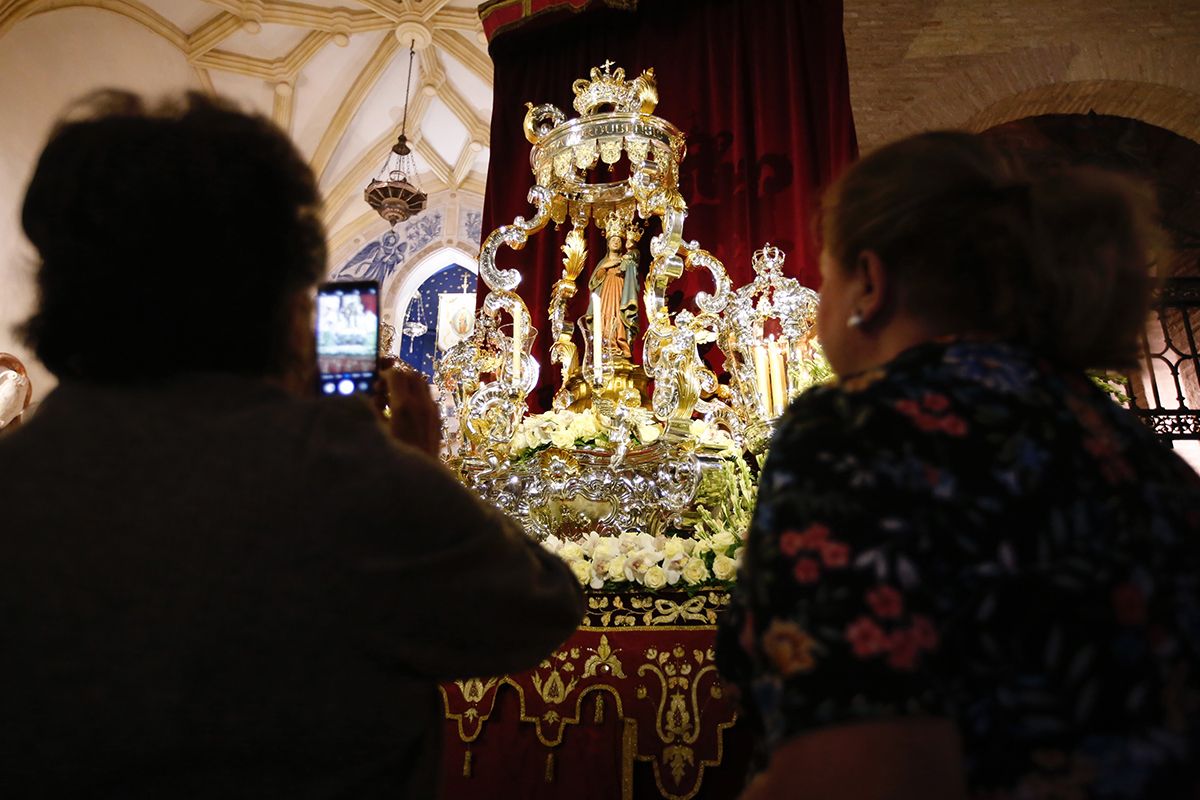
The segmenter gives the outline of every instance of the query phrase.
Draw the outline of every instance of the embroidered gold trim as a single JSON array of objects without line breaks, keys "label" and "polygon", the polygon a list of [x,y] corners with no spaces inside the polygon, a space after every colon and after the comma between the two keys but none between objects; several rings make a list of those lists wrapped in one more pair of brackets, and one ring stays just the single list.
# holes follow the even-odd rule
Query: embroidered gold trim
[{"label": "embroidered gold trim", "polygon": [[705,590],[689,597],[681,593],[674,597],[616,594],[589,594],[584,627],[604,629],[609,628],[631,629],[643,627],[664,628],[680,625],[684,628],[714,626],[719,612],[729,605],[729,593],[717,590]]}]

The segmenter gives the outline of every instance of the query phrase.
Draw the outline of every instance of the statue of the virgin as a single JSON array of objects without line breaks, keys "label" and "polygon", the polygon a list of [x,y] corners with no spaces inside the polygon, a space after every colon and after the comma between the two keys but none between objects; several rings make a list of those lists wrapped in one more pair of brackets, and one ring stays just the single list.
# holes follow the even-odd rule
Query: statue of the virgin
[{"label": "statue of the virgin", "polygon": [[[589,292],[599,297],[599,322],[601,339],[605,353],[624,358],[627,362],[631,355],[631,344],[638,333],[638,280],[637,276],[638,252],[633,243],[637,240],[631,236],[628,247],[620,223],[611,218],[606,228],[607,240],[607,253],[595,266],[589,280]],[[587,330],[593,330],[595,310],[589,306]]]}]

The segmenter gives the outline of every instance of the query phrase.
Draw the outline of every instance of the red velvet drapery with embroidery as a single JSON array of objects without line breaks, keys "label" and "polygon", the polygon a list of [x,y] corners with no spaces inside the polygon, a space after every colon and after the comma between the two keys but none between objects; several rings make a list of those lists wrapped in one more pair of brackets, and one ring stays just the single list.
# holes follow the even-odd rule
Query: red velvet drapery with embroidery
[{"label": "red velvet drapery with embroidery", "polygon": [[[527,103],[553,103],[573,118],[571,83],[609,58],[632,78],[648,67],[655,67],[660,100],[655,113],[686,132],[688,152],[681,169],[681,192],[690,209],[683,233],[722,260],[736,287],[752,279],[751,253],[768,241],[788,252],[787,273],[816,288],[818,275],[811,218],[821,191],[856,154],[842,27],[842,2],[831,0],[622,0],[631,10],[613,9],[611,0],[544,0],[522,18],[519,3],[492,2],[481,7],[495,68],[490,161],[483,217],[483,235],[532,211],[525,197],[533,181],[522,125]],[[546,312],[551,286],[561,273],[560,246],[566,233],[549,226],[517,253],[502,247],[497,263],[523,272],[520,292],[540,333],[534,348],[543,367],[541,386],[530,405],[548,409],[555,379],[549,368]],[[673,285],[674,307],[706,285],[707,277],[689,273]],[[593,237],[589,247],[589,265],[602,255],[602,239]],[[584,312],[588,293],[578,293],[572,319]],[[656,225],[643,237],[643,270],[649,262],[647,245]],[[713,353],[709,362],[720,369],[720,356]],[[634,348],[640,362],[640,341]]]}]

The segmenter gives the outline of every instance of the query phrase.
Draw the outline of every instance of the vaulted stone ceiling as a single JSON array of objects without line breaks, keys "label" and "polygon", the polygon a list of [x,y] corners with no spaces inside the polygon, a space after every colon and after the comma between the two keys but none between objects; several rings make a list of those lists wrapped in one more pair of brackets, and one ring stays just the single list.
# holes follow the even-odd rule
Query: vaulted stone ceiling
[{"label": "vaulted stone ceiling", "polygon": [[181,52],[201,89],[225,95],[272,118],[291,134],[317,174],[327,199],[326,221],[334,248],[371,226],[372,213],[362,200],[362,187],[380,169],[403,119],[409,43],[416,43],[407,127],[423,187],[430,195],[447,190],[482,195],[487,165],[492,69],[474,0],[75,0],[0,0],[0,40],[23,20],[72,8],[94,8],[122,15],[152,31]]}]

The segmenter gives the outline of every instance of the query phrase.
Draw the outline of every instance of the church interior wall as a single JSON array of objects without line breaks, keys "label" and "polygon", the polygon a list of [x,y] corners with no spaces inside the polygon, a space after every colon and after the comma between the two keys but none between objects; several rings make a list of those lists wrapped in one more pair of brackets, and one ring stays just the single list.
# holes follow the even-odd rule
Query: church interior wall
[{"label": "church interior wall", "polygon": [[[68,103],[100,87],[124,87],[152,95],[201,87],[180,50],[155,32],[124,16],[92,8],[67,8],[51,14],[40,14],[23,19],[4,32],[0,42],[0,105],[5,123],[0,126],[0,351],[15,353],[27,365],[38,399],[54,384],[52,376],[15,339],[10,329],[27,318],[36,299],[32,279],[36,256],[20,229],[20,206],[39,153],[53,125]],[[169,268],[169,254],[164,254],[164,268]]]},{"label": "church interior wall", "polygon": [[[333,0],[302,7],[265,0],[243,15],[198,1],[162,0],[120,4],[89,0],[67,3],[34,1],[0,10],[0,104],[6,111],[0,142],[0,346],[27,361],[40,399],[54,381],[16,341],[10,328],[27,316],[34,300],[30,276],[34,258],[19,229],[19,203],[35,158],[54,119],[69,101],[99,86],[122,86],[152,96],[188,88],[222,92],[285,125],[321,173],[333,276],[386,234],[387,226],[362,203],[362,187],[382,162],[402,112],[396,64],[407,65],[400,33],[418,38],[410,117],[423,121],[412,132],[430,200],[427,215],[441,218],[441,233],[406,239],[406,251],[385,277],[385,293],[403,283],[408,269],[442,247],[476,252],[480,235],[466,224],[481,208],[487,159],[490,65],[472,0],[448,0],[419,31],[404,31],[380,10],[341,13]],[[1200,142],[1200,6],[1168,0],[964,0],[845,0],[845,30],[852,102],[861,151],[924,128],[960,127],[981,131],[1023,117],[1060,113],[1097,113],[1135,118]],[[447,150],[425,121],[425,112],[458,126],[446,141],[461,142],[461,151]],[[403,305],[398,294],[387,310]]]}]

